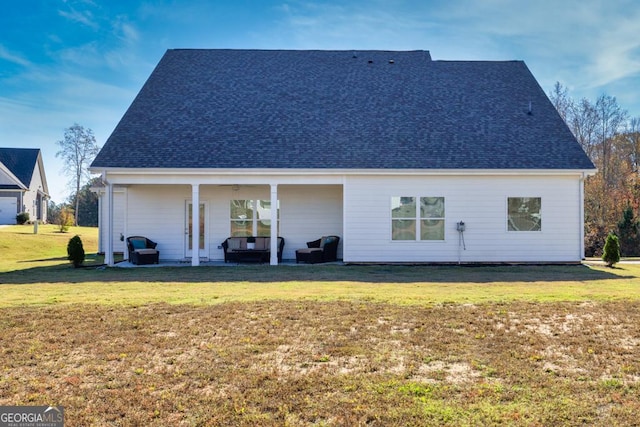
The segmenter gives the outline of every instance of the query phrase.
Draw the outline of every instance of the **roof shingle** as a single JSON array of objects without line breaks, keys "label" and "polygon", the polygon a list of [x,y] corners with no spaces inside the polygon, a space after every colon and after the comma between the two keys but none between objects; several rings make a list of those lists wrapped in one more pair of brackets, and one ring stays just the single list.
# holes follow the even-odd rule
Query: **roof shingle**
[{"label": "roof shingle", "polygon": [[526,66],[522,61],[432,61],[428,51],[273,51],[251,50],[168,50],[92,164],[93,168],[182,168],[405,169],[593,169],[593,165],[562,120]]},{"label": "roof shingle", "polygon": [[[30,185],[37,162],[40,151],[39,149],[16,148],[0,148],[0,163],[4,164],[21,182],[27,189]],[[16,186],[10,186],[10,188],[19,188]]]}]

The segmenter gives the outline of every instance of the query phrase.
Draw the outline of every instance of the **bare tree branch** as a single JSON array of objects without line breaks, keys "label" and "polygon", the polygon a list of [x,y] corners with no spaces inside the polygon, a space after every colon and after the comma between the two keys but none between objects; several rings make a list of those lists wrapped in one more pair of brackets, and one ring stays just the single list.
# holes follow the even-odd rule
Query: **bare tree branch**
[{"label": "bare tree branch", "polygon": [[75,190],[75,208],[74,217],[75,225],[78,225],[79,201],[80,189],[84,182],[88,180],[90,176],[88,169],[91,162],[99,152],[100,148],[97,144],[92,130],[84,127],[74,122],[74,125],[66,129],[64,133],[64,139],[56,142],[60,149],[55,156],[62,158],[65,163],[65,167],[62,172],[66,175],[70,177],[70,183]]}]

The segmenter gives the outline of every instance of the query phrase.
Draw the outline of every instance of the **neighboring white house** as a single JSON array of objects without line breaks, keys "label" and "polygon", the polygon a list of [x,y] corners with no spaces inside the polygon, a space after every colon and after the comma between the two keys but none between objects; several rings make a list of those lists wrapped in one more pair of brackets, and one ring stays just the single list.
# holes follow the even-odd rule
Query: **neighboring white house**
[{"label": "neighboring white house", "polygon": [[[91,171],[102,175],[100,235],[107,262],[113,264],[113,251],[125,250],[119,236],[143,235],[157,242],[161,260],[190,260],[194,266],[202,260],[223,260],[220,244],[231,235],[278,235],[285,238],[283,259],[295,259],[295,250],[324,235],[340,235],[339,257],[348,263],[511,262],[579,262],[583,257],[583,182],[595,169],[523,61],[433,61],[426,51],[271,51],[249,50],[168,50],[92,164]],[[278,263],[272,246],[271,264]]]},{"label": "neighboring white house", "polygon": [[47,222],[47,213],[49,193],[40,149],[8,148],[0,148],[0,224],[16,224],[16,215],[23,212],[29,213],[29,220],[38,220],[42,222]]}]

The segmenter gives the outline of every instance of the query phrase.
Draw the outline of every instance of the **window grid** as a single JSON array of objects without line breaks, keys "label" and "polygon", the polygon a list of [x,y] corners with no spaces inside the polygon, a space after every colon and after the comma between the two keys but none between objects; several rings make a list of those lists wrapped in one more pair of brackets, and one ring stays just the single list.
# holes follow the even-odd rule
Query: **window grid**
[{"label": "window grid", "polygon": [[[391,239],[394,241],[431,241],[444,240],[445,213],[444,204],[444,197],[424,197],[402,196],[394,196],[391,200]],[[419,199],[420,203],[416,203]]]}]

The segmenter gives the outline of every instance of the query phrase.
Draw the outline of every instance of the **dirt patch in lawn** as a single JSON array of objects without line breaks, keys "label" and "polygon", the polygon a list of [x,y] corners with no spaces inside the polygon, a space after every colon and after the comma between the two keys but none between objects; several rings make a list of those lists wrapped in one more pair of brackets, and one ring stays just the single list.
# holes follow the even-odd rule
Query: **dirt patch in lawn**
[{"label": "dirt patch in lawn", "polygon": [[640,410],[640,304],[631,302],[583,303],[447,305],[425,308],[350,302],[271,302],[259,303],[233,303],[202,307],[158,304],[135,307],[114,307],[79,305],[2,309],[0,315],[0,405],[63,405],[68,426],[109,425],[472,425],[484,424],[537,425],[634,425]]}]

